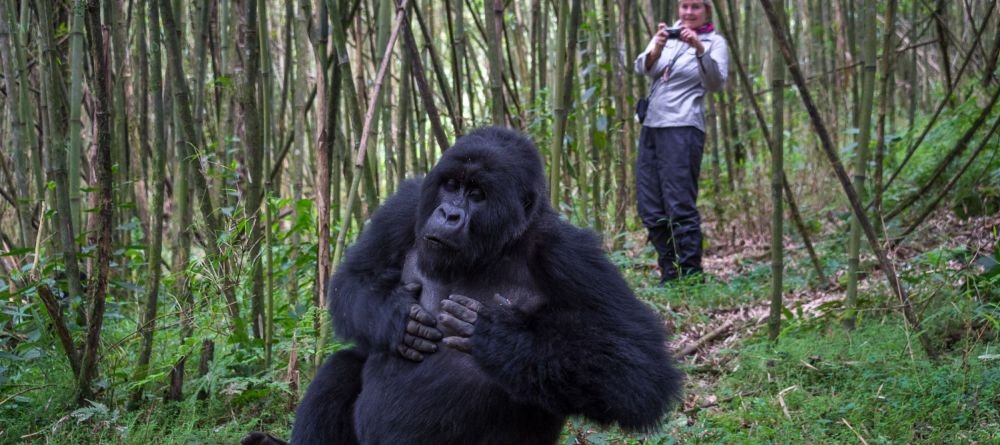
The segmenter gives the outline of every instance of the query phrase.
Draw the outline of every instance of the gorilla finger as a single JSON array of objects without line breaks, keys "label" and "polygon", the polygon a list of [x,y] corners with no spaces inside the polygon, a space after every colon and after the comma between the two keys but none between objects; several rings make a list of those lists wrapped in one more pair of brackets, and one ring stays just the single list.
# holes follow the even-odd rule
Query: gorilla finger
[{"label": "gorilla finger", "polygon": [[464,306],[450,300],[442,300],[442,310],[443,310],[463,321],[470,323],[474,323],[477,318],[477,313]]},{"label": "gorilla finger", "polygon": [[398,345],[397,351],[401,356],[407,359],[416,362],[420,362],[424,360],[424,356],[418,352],[404,345]]},{"label": "gorilla finger", "polygon": [[452,348],[464,352],[470,352],[472,348],[472,339],[465,337],[457,337],[453,336],[451,337],[445,337],[442,341],[443,343]]},{"label": "gorilla finger", "polygon": [[405,334],[404,337],[404,344],[422,353],[431,353],[436,351],[437,347],[434,343],[413,335]]},{"label": "gorilla finger", "polygon": [[493,297],[498,306],[503,307],[510,307],[512,304],[511,300],[503,296],[498,293],[496,293]]},{"label": "gorilla finger", "polygon": [[476,312],[480,312],[483,306],[480,302],[474,299],[462,295],[454,294],[450,296],[449,295],[449,299],[454,301]]},{"label": "gorilla finger", "polygon": [[412,283],[407,283],[403,285],[404,290],[408,291],[409,292],[416,292],[420,291],[422,287],[421,283],[417,282],[410,282]]},{"label": "gorilla finger", "polygon": [[423,325],[411,319],[407,324],[406,328],[406,332],[413,335],[432,341],[439,341],[444,335],[436,328]]},{"label": "gorilla finger", "polygon": [[468,323],[446,313],[443,313],[439,315],[439,320],[443,326],[463,336],[467,337],[472,335],[474,331],[474,325]]},{"label": "gorilla finger", "polygon": [[434,317],[421,306],[418,304],[414,304],[410,306],[409,315],[410,318],[422,324],[433,327],[436,323]]}]

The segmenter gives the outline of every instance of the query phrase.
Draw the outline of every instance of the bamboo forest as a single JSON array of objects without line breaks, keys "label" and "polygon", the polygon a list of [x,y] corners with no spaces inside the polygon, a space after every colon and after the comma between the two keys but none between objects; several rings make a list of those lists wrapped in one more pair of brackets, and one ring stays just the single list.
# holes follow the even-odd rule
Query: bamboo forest
[{"label": "bamboo forest", "polygon": [[987,444],[1000,439],[1000,17],[997,0],[0,0],[0,444],[377,444]]}]

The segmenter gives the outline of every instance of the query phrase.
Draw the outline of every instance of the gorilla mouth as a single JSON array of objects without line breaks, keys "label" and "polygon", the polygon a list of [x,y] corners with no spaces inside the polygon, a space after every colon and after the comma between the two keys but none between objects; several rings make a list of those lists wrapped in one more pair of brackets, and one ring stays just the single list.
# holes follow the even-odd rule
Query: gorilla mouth
[{"label": "gorilla mouth", "polygon": [[444,240],[436,236],[432,235],[424,235],[424,240],[428,243],[429,247],[438,248],[455,249],[452,245]]}]

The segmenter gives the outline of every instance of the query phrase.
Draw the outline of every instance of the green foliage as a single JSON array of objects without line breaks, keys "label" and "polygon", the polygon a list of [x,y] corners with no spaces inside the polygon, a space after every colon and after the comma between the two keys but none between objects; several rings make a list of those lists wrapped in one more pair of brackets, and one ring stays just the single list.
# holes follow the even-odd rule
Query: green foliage
[{"label": "green foliage", "polygon": [[[951,150],[982,111],[975,94],[959,105],[946,118],[942,117],[927,135],[905,168],[905,173],[886,193],[886,208],[891,208],[897,200],[904,197],[926,182],[941,160]],[[1000,208],[1000,155],[1000,136],[992,135],[984,152],[959,181],[952,193],[955,198],[950,206],[961,217],[995,214]],[[928,122],[918,121],[914,128],[897,140],[890,140],[886,162],[886,175],[891,174],[902,161],[903,157]],[[955,173],[981,141],[991,122],[997,118],[997,113],[993,113],[969,143],[965,151],[946,171],[934,193]]]}]

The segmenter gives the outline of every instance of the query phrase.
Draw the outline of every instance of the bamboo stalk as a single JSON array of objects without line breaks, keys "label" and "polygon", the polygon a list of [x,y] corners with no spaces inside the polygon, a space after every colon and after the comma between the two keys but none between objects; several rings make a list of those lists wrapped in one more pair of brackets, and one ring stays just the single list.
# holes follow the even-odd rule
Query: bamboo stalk
[{"label": "bamboo stalk", "polygon": [[[858,142],[853,175],[853,186],[861,201],[865,201],[867,172],[870,151],[871,121],[873,109],[874,86],[877,60],[876,56],[875,9],[874,0],[864,0],[863,24],[864,42],[862,57],[863,62],[861,102],[859,106],[858,127]],[[847,310],[845,315],[844,324],[848,329],[854,329],[856,321],[858,275],[860,266],[860,227],[857,214],[851,221],[848,243],[848,261],[846,303]],[[893,32],[890,27],[887,33]]]},{"label": "bamboo stalk", "polygon": [[[165,128],[165,115],[163,106],[161,69],[159,39],[159,18],[155,4],[149,13],[150,41],[153,48],[150,52],[150,62],[152,70],[150,90],[142,92],[144,101],[151,100],[154,118],[151,175],[152,198],[149,203],[150,237],[146,258],[147,262],[145,287],[145,306],[138,328],[142,338],[139,356],[132,381],[137,382],[146,379],[151,356],[156,325],[157,311],[157,302],[159,293],[163,227],[163,217],[166,145]],[[141,400],[144,385],[138,385],[131,391],[129,407],[136,408]]]},{"label": "bamboo stalk", "polygon": [[851,185],[850,180],[836,152],[827,129],[812,98],[790,43],[791,39],[775,11],[771,0],[760,0],[775,38],[779,40],[781,51],[790,72],[798,87],[802,101],[808,112],[813,126],[821,142],[821,148],[831,164],[870,245],[878,259],[890,287],[901,303],[904,316],[917,336],[927,355],[935,360],[938,353],[922,329],[920,320],[915,312],[907,294],[896,274],[894,266],[878,241],[873,228],[865,213],[861,200]]}]

